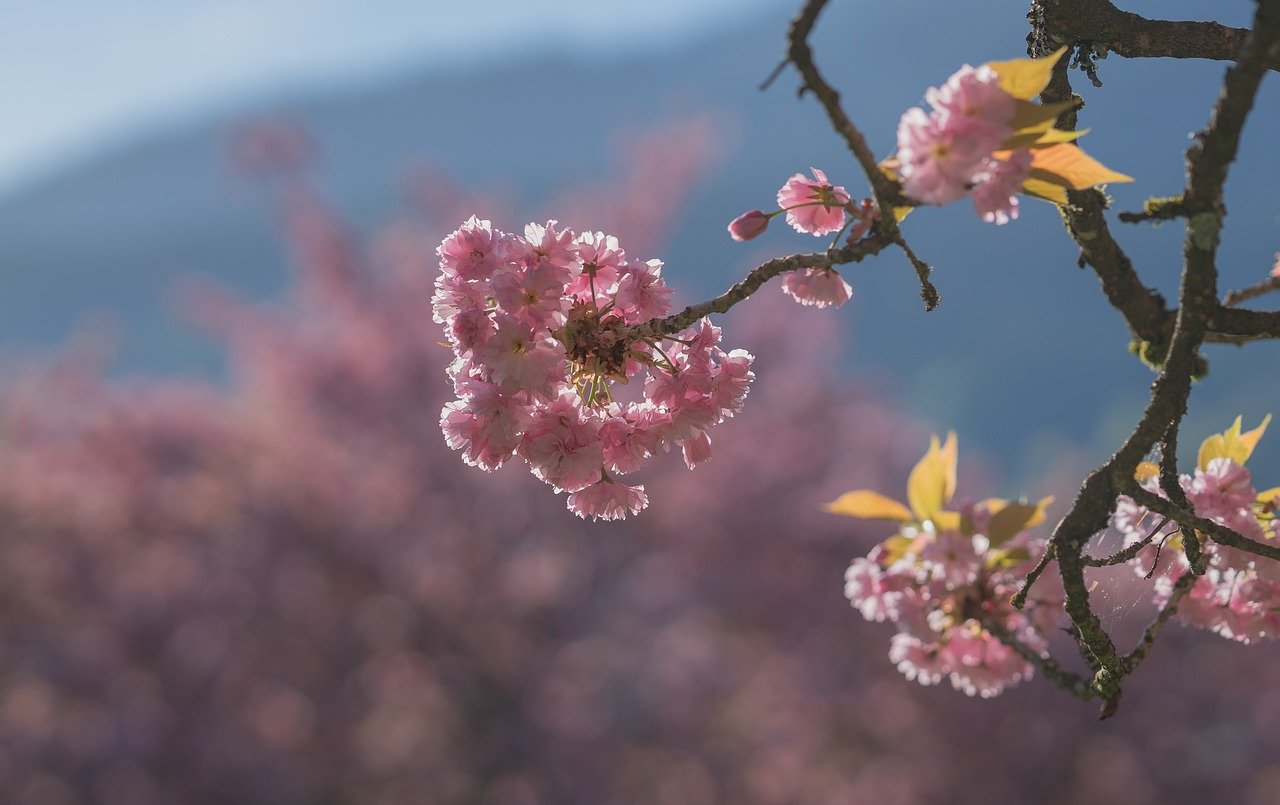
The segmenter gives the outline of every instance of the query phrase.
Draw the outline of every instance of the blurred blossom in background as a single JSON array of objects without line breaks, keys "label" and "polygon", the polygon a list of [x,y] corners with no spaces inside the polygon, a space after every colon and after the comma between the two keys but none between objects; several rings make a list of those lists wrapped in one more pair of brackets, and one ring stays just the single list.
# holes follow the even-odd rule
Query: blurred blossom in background
[{"label": "blurred blossom in background", "polygon": [[[13,118],[0,133],[0,330],[0,801],[18,803],[592,803],[1273,802],[1280,799],[1280,658],[1272,645],[1244,647],[1201,633],[1167,631],[1111,722],[1038,679],[986,702],[905,681],[887,660],[889,628],[864,622],[841,595],[844,566],[885,535],[877,527],[823,515],[819,504],[854,486],[897,492],[932,430],[958,429],[968,457],[961,495],[1071,493],[1141,405],[1150,376],[1124,349],[1123,327],[1081,271],[1051,208],[1033,206],[995,238],[965,211],[923,210],[911,222],[938,264],[944,306],[921,314],[910,269],[888,255],[850,271],[855,300],[840,312],[803,310],[768,287],[723,323],[760,360],[746,412],[720,428],[713,461],[691,474],[671,455],[641,476],[658,504],[626,523],[583,525],[547,489],[514,466],[490,475],[462,466],[437,429],[448,356],[429,317],[435,243],[474,211],[509,230],[538,218],[617,233],[630,254],[661,258],[685,303],[721,289],[762,256],[802,247],[785,231],[734,245],[723,225],[810,163],[861,186],[812,103],[796,103],[787,77],[763,96],[754,88],[779,57],[789,2],[456,4],[130,1],[8,8],[0,39],[0,96]],[[897,115],[961,63],[1019,54],[1025,8],[1011,0],[983,5],[992,22],[974,30],[973,11],[918,0],[888,9],[836,2],[815,45],[881,153],[889,148]],[[1179,181],[1185,132],[1202,124],[1222,66],[1110,62],[1100,92],[1086,87],[1100,157],[1140,177],[1120,208]],[[1278,246],[1277,202],[1262,170],[1233,176],[1229,282],[1263,277]],[[1260,378],[1243,353],[1218,352],[1187,432],[1207,433],[1240,412],[1255,422],[1277,399],[1274,372]],[[1107,625],[1133,637],[1150,615],[1147,586],[1123,568],[1098,577]],[[1270,162],[1259,132],[1280,124],[1280,96],[1267,85],[1242,158]],[[900,53],[901,17],[932,47],[872,85],[866,68]],[[1177,253],[1176,232],[1133,230],[1138,264],[1157,267]],[[1135,4],[1134,11],[1196,17],[1196,3]],[[1280,467],[1266,441],[1250,466],[1270,478]],[[1242,24],[1247,2],[1222,8],[1223,22]],[[1116,110],[1151,107],[1150,122]]]}]

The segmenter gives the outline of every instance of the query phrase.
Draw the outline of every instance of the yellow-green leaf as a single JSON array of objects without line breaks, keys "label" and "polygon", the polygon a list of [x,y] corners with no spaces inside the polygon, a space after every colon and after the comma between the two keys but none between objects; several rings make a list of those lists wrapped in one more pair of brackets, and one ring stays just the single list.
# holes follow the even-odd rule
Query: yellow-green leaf
[{"label": "yellow-green leaf", "polygon": [[1214,434],[1204,440],[1201,445],[1198,454],[1198,466],[1200,470],[1205,470],[1212,459],[1225,456],[1226,454],[1224,434]]},{"label": "yellow-green leaf", "polygon": [[1202,442],[1198,456],[1198,465],[1201,470],[1207,469],[1208,463],[1215,458],[1227,458],[1240,465],[1245,464],[1271,421],[1271,416],[1269,413],[1259,426],[1249,432],[1241,433],[1242,417],[1238,416],[1230,428],[1220,434],[1213,434]]},{"label": "yellow-green leaf", "polygon": [[1052,128],[1042,129],[1032,128],[1016,132],[1002,144],[1001,151],[994,152],[993,157],[1007,160],[1007,156],[1013,149],[1027,148],[1033,150],[1061,143],[1071,142],[1088,133],[1088,129],[1069,131]]},{"label": "yellow-green leaf", "polygon": [[1024,547],[1015,547],[1013,548],[1003,548],[989,552],[986,557],[984,563],[988,568],[999,569],[1006,569],[1014,567],[1028,561],[1030,557],[1029,551]]},{"label": "yellow-green leaf", "polygon": [[1260,425],[1248,432],[1241,434],[1236,444],[1231,447],[1233,460],[1242,465],[1248,460],[1260,439],[1264,434],[1271,420],[1271,415],[1267,414]]},{"label": "yellow-green leaf", "polygon": [[1028,523],[1037,514],[1038,508],[1035,504],[1017,502],[1011,503],[992,515],[986,533],[991,546],[999,546],[1026,528]]},{"label": "yellow-green leaf", "polygon": [[1048,56],[1038,59],[1016,59],[986,64],[997,73],[1001,88],[1018,99],[1030,100],[1040,93],[1048,85],[1054,66],[1067,50],[1066,45]]},{"label": "yellow-green leaf", "polygon": [[1055,496],[1047,496],[1036,502],[1036,513],[1023,525],[1023,530],[1034,528],[1043,522],[1047,515],[1047,509],[1055,500]]},{"label": "yellow-green leaf", "polygon": [[1075,145],[1065,143],[1034,150],[1031,176],[1067,188],[1080,190],[1104,183],[1133,181],[1132,177],[1113,171],[1086,154]]},{"label": "yellow-green leaf", "polygon": [[944,445],[940,444],[937,435],[931,436],[930,449],[911,471],[908,481],[908,503],[919,521],[930,519],[939,512],[954,493],[956,480],[957,446],[955,432],[950,432]]},{"label": "yellow-green leaf", "polygon": [[1023,100],[1017,100],[1015,108],[1015,112],[1010,124],[1015,134],[1030,130],[1044,131],[1052,127],[1053,123],[1059,115],[1075,106],[1073,102],[1038,104]]},{"label": "yellow-green leaf", "polygon": [[953,531],[962,530],[962,516],[960,512],[952,511],[939,511],[934,514],[931,519],[935,527],[939,531]]},{"label": "yellow-green leaf", "polygon": [[1008,505],[1011,501],[1001,498],[988,498],[982,500],[975,504],[975,508],[985,510],[988,515],[993,515]]},{"label": "yellow-green leaf", "polygon": [[1060,143],[1066,143],[1071,142],[1088,133],[1090,129],[1081,129],[1072,131],[1050,128],[1045,130],[1031,147],[1033,149],[1045,147]]},{"label": "yellow-green leaf", "polygon": [[1136,481],[1144,482],[1159,475],[1159,467],[1156,463],[1148,461],[1143,461],[1137,465],[1134,476]]},{"label": "yellow-green leaf", "polygon": [[914,518],[910,510],[903,504],[879,493],[869,490],[855,490],[843,494],[835,500],[824,505],[824,510],[834,514],[862,519],[872,519],[885,520],[902,523],[913,522]]},{"label": "yellow-green leaf", "polygon": [[893,564],[905,556],[914,547],[914,540],[901,534],[897,534],[885,540],[881,543],[881,547],[884,553],[883,560],[888,564]]},{"label": "yellow-green leaf", "polygon": [[[900,181],[900,177],[896,169],[900,166],[900,160],[895,156],[884,159],[878,166],[882,174],[894,181]],[[894,219],[900,224],[915,208],[911,206],[901,206],[893,208]]]},{"label": "yellow-green leaf", "polygon": [[1273,487],[1273,488],[1259,492],[1257,496],[1257,502],[1264,504],[1270,504],[1280,500],[1280,487]]},{"label": "yellow-green leaf", "polygon": [[1033,172],[1032,176],[1022,183],[1021,189],[1024,194],[1060,205],[1066,205],[1068,201],[1066,189],[1058,184],[1054,184],[1036,177]]}]

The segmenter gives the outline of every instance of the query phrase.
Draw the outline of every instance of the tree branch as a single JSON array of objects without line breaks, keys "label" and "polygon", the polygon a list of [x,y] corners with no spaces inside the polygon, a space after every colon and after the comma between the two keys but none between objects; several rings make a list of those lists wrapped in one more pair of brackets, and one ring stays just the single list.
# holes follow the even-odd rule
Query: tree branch
[{"label": "tree branch", "polygon": [[1078,674],[1068,671],[1050,657],[1042,655],[1019,640],[996,620],[985,615],[977,620],[991,634],[1025,660],[1040,669],[1044,676],[1063,690],[1073,695],[1086,700],[1096,695],[1090,686],[1088,680]]},{"label": "tree branch", "polygon": [[[1104,715],[1113,709],[1122,679],[1132,664],[1117,655],[1115,645],[1091,607],[1083,573],[1085,543],[1105,527],[1119,493],[1129,488],[1167,504],[1168,508],[1154,510],[1178,520],[1178,508],[1138,486],[1132,479],[1136,466],[1184,417],[1200,346],[1207,334],[1210,318],[1219,310],[1215,258],[1224,210],[1220,197],[1229,167],[1236,157],[1240,135],[1263,75],[1280,53],[1280,2],[1260,0],[1253,30],[1246,38],[1237,64],[1228,69],[1222,90],[1209,121],[1187,153],[1188,181],[1183,195],[1187,219],[1179,300],[1168,352],[1147,407],[1131,434],[1111,458],[1087,477],[1070,509],[1055,528],[1051,540],[1063,580],[1067,612],[1083,646],[1098,664],[1092,686],[1108,703]],[[1061,100],[1070,92],[1065,71],[1059,67],[1042,98],[1046,101]],[[1044,24],[1051,26],[1056,16],[1049,15]],[[1025,588],[1018,596],[1025,601]]]},{"label": "tree branch", "polygon": [[1083,556],[1084,565],[1091,567],[1104,567],[1127,563],[1137,557],[1141,550],[1151,544],[1155,537],[1165,526],[1171,518],[1165,516],[1148,535],[1141,540],[1105,558],[1097,558],[1087,555]]},{"label": "tree branch", "polygon": [[809,91],[815,95],[824,109],[832,126],[845,142],[846,146],[861,167],[868,180],[881,215],[881,231],[906,254],[916,271],[921,285],[921,295],[927,310],[934,310],[941,298],[929,279],[930,267],[913,253],[901,233],[892,210],[904,202],[899,184],[883,173],[864,136],[848,117],[840,102],[840,95],[822,76],[815,63],[808,39],[819,15],[830,0],[808,0],[792,22],[789,32],[786,59],[795,66],[803,81],[799,94]]},{"label": "tree branch", "polygon": [[1183,199],[1179,196],[1163,198],[1156,197],[1147,199],[1141,212],[1118,212],[1119,221],[1127,223],[1138,223],[1148,221],[1163,221],[1183,217],[1185,213],[1183,205]]},{"label": "tree branch", "polygon": [[[1068,203],[1062,210],[1064,224],[1079,248],[1081,257],[1094,271],[1110,304],[1123,315],[1131,333],[1137,339],[1157,344],[1168,344],[1174,319],[1161,293],[1144,285],[1138,276],[1130,259],[1113,236],[1103,213],[1107,204],[1105,195],[1097,189],[1068,191]],[[1074,97],[1069,83],[1067,62],[1063,58],[1056,67],[1050,84],[1041,95],[1043,103],[1069,102]],[[1066,130],[1075,130],[1079,112],[1077,105],[1059,116],[1056,127]]]},{"label": "tree branch", "polygon": [[[1106,202],[1105,195],[1097,189],[1068,192],[1069,204],[1063,211],[1064,223],[1080,249],[1081,257],[1094,271],[1108,300],[1123,316],[1134,338],[1157,344],[1168,343],[1174,318],[1161,294],[1143,283],[1134,269],[1132,262],[1112,235],[1103,213]],[[1074,129],[1074,118],[1066,126]]]},{"label": "tree branch", "polygon": [[[1280,549],[1253,540],[1191,513],[1176,472],[1177,431],[1186,412],[1193,378],[1203,370],[1199,350],[1206,341],[1236,342],[1280,336],[1280,314],[1238,309],[1233,305],[1274,288],[1270,282],[1228,295],[1225,304],[1218,301],[1216,256],[1223,217],[1222,189],[1263,75],[1280,64],[1280,0],[1259,0],[1251,32],[1210,23],[1151,20],[1120,11],[1108,0],[1033,0],[1032,55],[1050,43],[1109,49],[1129,57],[1158,56],[1234,60],[1206,127],[1186,153],[1188,182],[1181,196],[1151,200],[1144,212],[1124,215],[1122,220],[1186,219],[1177,310],[1170,310],[1161,294],[1144,285],[1106,223],[1107,197],[1098,189],[1072,190],[1062,211],[1067,228],[1080,249],[1082,264],[1091,265],[1110,303],[1122,314],[1133,336],[1156,347],[1152,362],[1161,366],[1145,411],[1118,451],[1086,478],[1070,509],[1056,525],[1045,553],[1012,602],[1021,609],[1032,584],[1054,559],[1059,563],[1071,631],[1094,677],[1075,675],[1021,642],[994,620],[980,616],[985,628],[1064,689],[1080,697],[1104,699],[1103,718],[1116,712],[1123,678],[1139,665],[1204,566],[1197,529],[1224,545],[1280,560]],[[786,56],[766,85],[790,62],[803,79],[799,94],[812,91],[867,178],[881,213],[881,224],[871,237],[826,254],[793,255],[764,263],[719,297],[671,316],[648,322],[633,332],[643,337],[671,334],[710,313],[724,312],[778,274],[801,268],[819,268],[854,261],[892,245],[900,246],[917,271],[927,308],[938,302],[926,265],[904,241],[891,210],[904,202],[900,185],[882,173],[865,139],[841,108],[840,97],[816,68],[808,39],[827,0],[807,0],[790,26]],[[1175,583],[1173,593],[1132,651],[1122,656],[1091,606],[1084,568],[1118,564],[1135,558],[1172,519],[1180,525],[1191,570]],[[1145,539],[1101,560],[1085,555],[1085,545],[1107,525],[1119,495],[1126,493],[1164,518]],[[1161,443],[1160,484],[1169,500],[1146,490],[1134,481],[1135,468]],[[1058,64],[1041,98],[1046,104],[1072,99],[1066,62]],[[1058,118],[1060,128],[1075,129],[1078,104]]]},{"label": "tree branch", "polygon": [[1194,586],[1197,577],[1192,571],[1184,574],[1175,582],[1170,597],[1144,632],[1135,648],[1123,658],[1123,666],[1126,674],[1133,672],[1147,655],[1159,634],[1167,623],[1174,615],[1181,600]]},{"label": "tree branch", "polygon": [[1280,289],[1280,275],[1269,277],[1261,282],[1238,290],[1229,291],[1224,297],[1223,307],[1232,308],[1245,301]]},{"label": "tree branch", "polygon": [[893,242],[885,235],[879,232],[870,236],[827,253],[805,253],[776,258],[759,265],[748,273],[746,277],[715,298],[698,304],[691,305],[679,312],[666,317],[652,319],[631,331],[634,338],[640,339],[673,334],[686,328],[705,316],[725,313],[735,305],[751,296],[767,281],[789,271],[810,268],[826,268],[859,261],[870,255],[877,254]]},{"label": "tree branch", "polygon": [[[1181,485],[1177,468],[1177,440],[1180,422],[1173,422],[1169,426],[1161,446],[1161,454],[1159,466],[1159,484],[1167,499],[1183,509],[1188,510],[1192,508]],[[1198,539],[1190,528],[1183,526],[1181,530],[1184,550],[1193,574],[1199,576],[1205,573],[1205,564]]]},{"label": "tree branch", "polygon": [[1215,336],[1212,340],[1227,340],[1231,343],[1243,343],[1247,341],[1280,338],[1280,312],[1264,311],[1221,306],[1217,306],[1212,315],[1212,330],[1222,337]]},{"label": "tree branch", "polygon": [[1198,516],[1166,499],[1148,491],[1135,483],[1127,492],[1137,503],[1153,511],[1166,516],[1184,526],[1203,533],[1217,543],[1273,560],[1280,561],[1280,547],[1274,546],[1251,539],[1222,524]]},{"label": "tree branch", "polygon": [[[1046,32],[1055,40],[1063,44],[1082,42],[1096,47],[1100,46],[1125,58],[1145,58],[1154,57],[1235,60],[1243,49],[1250,30],[1226,26],[1210,21],[1176,21],[1149,19],[1133,13],[1122,11],[1108,0],[1040,0],[1046,11]],[[1263,64],[1273,70],[1280,70],[1280,59],[1273,57]]]},{"label": "tree branch", "polygon": [[880,171],[877,161],[863,135],[852,122],[842,108],[839,94],[822,76],[815,63],[808,39],[819,15],[830,0],[808,0],[791,23],[788,36],[786,60],[795,66],[803,79],[800,95],[809,90],[815,95],[824,109],[833,128],[841,136],[850,152],[860,165],[867,178],[882,213],[882,229],[888,237],[896,242],[898,232],[897,221],[892,217],[893,198],[899,194],[895,184]]}]

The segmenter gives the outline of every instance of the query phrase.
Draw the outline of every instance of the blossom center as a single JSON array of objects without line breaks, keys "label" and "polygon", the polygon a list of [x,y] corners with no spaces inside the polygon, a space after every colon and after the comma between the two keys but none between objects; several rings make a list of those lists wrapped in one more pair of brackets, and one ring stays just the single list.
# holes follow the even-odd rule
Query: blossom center
[{"label": "blossom center", "polygon": [[612,380],[625,381],[627,360],[631,345],[627,327],[621,318],[615,315],[601,315],[593,304],[580,301],[573,305],[564,326],[555,336],[565,347],[566,354],[573,367],[573,376],[583,402],[588,405],[607,403],[611,398],[608,391],[608,382]]}]

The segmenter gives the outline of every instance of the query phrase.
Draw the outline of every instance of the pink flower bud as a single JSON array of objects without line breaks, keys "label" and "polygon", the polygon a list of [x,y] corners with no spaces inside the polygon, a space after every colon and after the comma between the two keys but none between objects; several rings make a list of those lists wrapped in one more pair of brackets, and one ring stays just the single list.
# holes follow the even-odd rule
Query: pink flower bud
[{"label": "pink flower bud", "polygon": [[758,236],[767,228],[770,218],[760,210],[752,210],[735,218],[728,226],[728,231],[733,239],[740,242],[749,240]]}]

